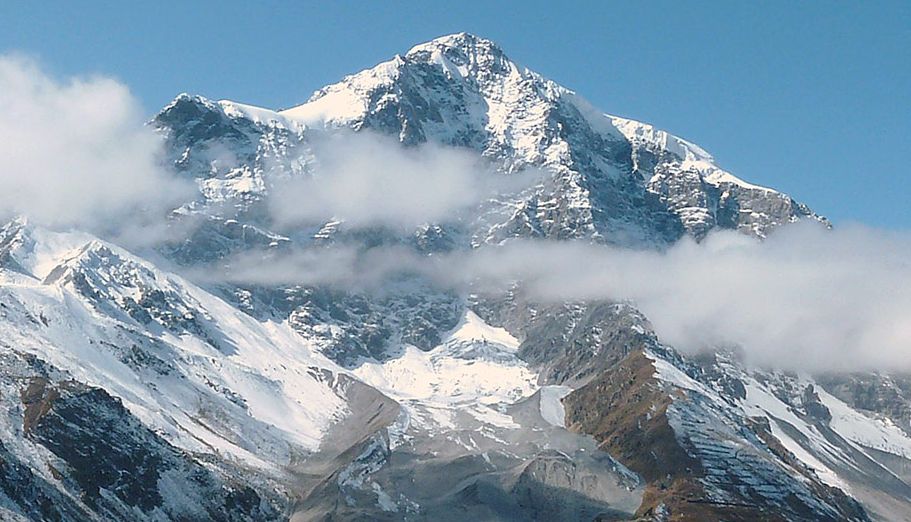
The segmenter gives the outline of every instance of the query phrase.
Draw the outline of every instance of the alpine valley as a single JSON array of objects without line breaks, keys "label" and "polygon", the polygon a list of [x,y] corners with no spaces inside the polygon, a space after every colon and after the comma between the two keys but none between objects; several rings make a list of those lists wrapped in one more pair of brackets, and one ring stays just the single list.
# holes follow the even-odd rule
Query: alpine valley
[{"label": "alpine valley", "polygon": [[[602,113],[575,93],[511,61],[495,43],[463,32],[439,38],[318,91],[303,105],[279,111],[181,93],[148,123],[163,143],[169,169],[199,190],[167,216],[169,234],[138,248],[83,231],[48,228],[21,216],[0,227],[0,520],[106,521],[389,520],[728,520],[911,520],[911,376],[879,373],[800,374],[746,364],[736,347],[689,355],[664,342],[633,301],[543,301],[520,280],[493,289],[470,282],[455,288],[420,272],[392,271],[368,285],[346,286],[301,275],[299,281],[268,277],[272,260],[290,254],[395,249],[420,260],[526,240],[591,244],[659,251],[688,236],[696,241],[721,228],[762,239],[780,226],[802,220],[828,221],[786,194],[743,181],[719,167],[707,151],[650,125]],[[492,178],[509,180],[533,171],[535,180],[408,229],[330,215],[289,222],[276,220],[269,201],[291,179],[310,179],[318,187],[323,142],[379,135],[381,145],[411,150],[434,146],[476,156]],[[198,276],[251,257],[262,261],[260,278]]]}]

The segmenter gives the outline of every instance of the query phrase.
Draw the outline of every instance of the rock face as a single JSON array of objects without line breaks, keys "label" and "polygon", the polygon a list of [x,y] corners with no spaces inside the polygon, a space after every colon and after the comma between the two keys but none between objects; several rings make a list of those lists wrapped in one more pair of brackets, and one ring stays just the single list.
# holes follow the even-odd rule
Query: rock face
[{"label": "rock face", "polygon": [[189,454],[173,446],[153,432],[127,410],[120,401],[101,388],[91,387],[65,377],[63,373],[33,356],[10,349],[3,354],[2,365],[6,377],[15,376],[18,382],[3,382],[4,403],[12,415],[4,429],[10,445],[2,448],[4,517],[37,520],[118,520],[137,519],[222,520],[275,520],[281,518],[281,507],[274,498],[263,497],[241,480],[216,472]]},{"label": "rock face", "polygon": [[[25,434],[51,451],[65,466],[62,474],[68,474],[80,491],[80,497],[90,509],[118,518],[128,516],[135,508],[144,513],[158,511],[170,518],[206,520],[220,518],[229,520],[276,519],[279,511],[260,498],[256,491],[242,484],[229,485],[202,465],[172,447],[130,415],[120,402],[101,389],[84,387],[71,382],[63,382],[56,388],[51,388],[43,378],[32,381],[23,393],[22,399],[25,406]],[[181,505],[174,502],[177,491],[194,499],[193,503]],[[113,498],[102,496],[102,490],[113,493]]]},{"label": "rock face", "polygon": [[[570,428],[593,434],[601,446],[644,477],[650,483],[638,512],[642,516],[657,516],[664,511],[682,519],[721,518],[731,520],[778,519],[867,520],[863,507],[840,490],[816,483],[816,477],[780,445],[766,424],[751,422],[747,398],[739,400],[725,396],[730,401],[723,405],[710,402],[715,398],[708,393],[702,394],[695,378],[691,387],[680,388],[687,378],[668,387],[660,368],[668,362],[655,352],[636,351],[567,398],[567,415]],[[795,481],[795,473],[809,479]]]},{"label": "rock face", "polygon": [[[907,520],[911,507],[911,435],[907,378],[883,375],[799,376],[747,367],[730,350],[700,357],[683,356],[660,340],[633,302],[537,302],[520,280],[506,291],[476,287],[460,292],[405,270],[367,289],[301,282],[190,282],[239,255],[268,257],[340,247],[362,252],[382,245],[427,258],[515,239],[576,240],[658,250],[688,235],[699,241],[714,229],[731,229],[759,238],[792,220],[826,220],[783,193],[746,183],[720,168],[704,149],[643,123],[601,113],[573,92],[515,63],[491,41],[464,33],[442,37],[320,90],[301,106],[278,111],[181,94],[149,123],[160,135],[176,174],[196,181],[200,193],[171,213],[168,239],[135,253],[85,233],[48,231],[19,219],[0,227],[0,402],[7,414],[0,419],[0,518],[18,520],[716,520]],[[331,215],[289,228],[271,217],[269,198],[285,179],[312,176],[320,164],[320,140],[353,133],[379,133],[409,148],[429,144],[468,150],[504,179],[532,169],[543,174],[540,181],[451,217],[410,229],[348,223]]]}]

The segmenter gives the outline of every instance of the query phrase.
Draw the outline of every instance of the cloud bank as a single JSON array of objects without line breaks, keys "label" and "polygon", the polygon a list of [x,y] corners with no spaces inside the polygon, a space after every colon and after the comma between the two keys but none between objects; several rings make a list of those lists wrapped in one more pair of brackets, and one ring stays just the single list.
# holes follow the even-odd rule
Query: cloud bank
[{"label": "cloud bank", "polygon": [[161,141],[143,123],[139,105],[123,84],[105,77],[73,78],[59,81],[46,73],[32,60],[21,56],[1,55],[0,60],[0,211],[4,217],[22,213],[38,223],[55,227],[78,227],[100,232],[136,227],[133,232],[140,230],[147,221],[159,221],[162,214],[192,194],[192,186],[170,175],[161,165]]},{"label": "cloud bank", "polygon": [[783,227],[763,243],[731,232],[713,233],[701,245],[686,239],[664,253],[626,251],[582,245],[521,245],[513,250],[483,252],[469,264],[472,274],[487,282],[515,277],[526,282],[531,292],[545,300],[630,299],[650,319],[662,340],[683,350],[693,352],[724,345],[739,345],[751,362],[769,366],[818,371],[847,371],[859,369],[911,370],[911,236],[854,226],[832,231],[811,223]]},{"label": "cloud bank", "polygon": [[713,232],[700,244],[686,238],[665,252],[632,250],[575,242],[514,241],[504,245],[426,257],[404,248],[318,248],[264,257],[254,252],[233,260],[226,276],[229,281],[265,284],[295,283],[332,285],[347,289],[366,290],[381,288],[383,281],[404,273],[419,274],[444,287],[473,292],[498,291],[519,280],[532,296],[544,302],[599,300],[627,300],[635,304],[652,322],[661,340],[690,353],[721,346],[740,345],[749,361],[761,365],[813,371],[843,371],[863,369],[911,370],[911,234],[886,232],[859,226],[830,230],[810,222],[784,226],[763,242],[732,232]]}]

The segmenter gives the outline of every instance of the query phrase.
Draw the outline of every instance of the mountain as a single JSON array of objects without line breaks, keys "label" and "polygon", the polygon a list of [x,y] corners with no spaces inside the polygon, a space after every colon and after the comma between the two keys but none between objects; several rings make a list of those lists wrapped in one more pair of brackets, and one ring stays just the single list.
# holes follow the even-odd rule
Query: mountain
[{"label": "mountain", "polygon": [[[200,192],[169,215],[167,239],[132,251],[86,232],[49,230],[20,217],[0,228],[0,399],[7,414],[0,421],[0,514],[11,520],[655,520],[908,520],[911,512],[911,380],[898,374],[804,375],[751,367],[730,347],[692,357],[663,342],[634,303],[607,301],[543,302],[519,280],[505,290],[473,285],[456,290],[420,273],[396,272],[374,287],[348,287],[310,280],[201,278],[247,255],[267,274],[281,255],[393,247],[422,259],[522,239],[593,242],[638,249],[664,249],[686,235],[701,241],[711,230],[728,229],[759,238],[794,220],[827,220],[781,192],[748,183],[725,171],[701,147],[640,122],[601,113],[573,92],[513,62],[489,40],[463,33],[439,38],[318,91],[303,105],[279,111],[181,93],[148,123],[160,135],[175,175],[194,180]],[[468,152],[481,158],[493,176],[509,179],[531,170],[543,174],[534,183],[483,201],[466,211],[409,228],[358,224],[333,215],[292,225],[274,219],[269,200],[286,180],[318,178],[325,139],[385,135],[387,146],[411,150],[433,145]]]},{"label": "mountain", "polygon": [[242,201],[266,189],[268,170],[275,176],[306,168],[299,150],[278,167],[264,163],[306,145],[306,130],[332,128],[367,129],[397,137],[404,144],[431,142],[476,150],[508,173],[530,166],[544,167],[555,174],[552,180],[523,197],[519,205],[492,226],[481,239],[489,241],[506,236],[561,238],[588,238],[617,243],[672,242],[686,232],[700,238],[712,227],[739,229],[761,237],[773,227],[805,217],[819,218],[804,205],[781,193],[744,182],[716,166],[711,156],[699,147],[645,124],[600,113],[578,95],[510,61],[494,43],[468,34],[456,34],[415,47],[405,54],[317,91],[307,103],[278,113],[228,101],[212,102],[198,97],[180,96],[157,116],[154,123],[162,129],[179,158],[178,164],[198,171],[209,163],[211,151],[225,146],[243,158],[244,176],[235,169],[208,174],[204,192],[208,199]]}]

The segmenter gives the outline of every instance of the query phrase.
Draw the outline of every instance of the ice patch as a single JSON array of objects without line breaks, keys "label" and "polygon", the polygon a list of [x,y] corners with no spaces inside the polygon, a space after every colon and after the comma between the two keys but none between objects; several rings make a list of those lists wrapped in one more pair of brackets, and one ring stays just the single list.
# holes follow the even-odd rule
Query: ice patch
[{"label": "ice patch", "polygon": [[789,451],[800,461],[815,471],[817,475],[825,484],[839,488],[846,492],[848,491],[846,484],[838,477],[836,473],[806,450],[799,444],[785,433],[779,425],[779,421],[772,419],[770,425],[773,436]]},{"label": "ice patch", "polygon": [[820,387],[815,387],[820,400],[829,410],[832,417],[829,424],[832,429],[847,440],[864,447],[871,448],[903,457],[907,459],[911,458],[911,439],[896,425],[889,418],[876,418],[865,415],[851,408],[845,403],[828,393]]},{"label": "ice patch", "polygon": [[377,496],[377,502],[379,507],[386,512],[397,512],[398,508],[396,504],[392,499],[381,487],[378,483],[374,482],[371,485],[372,489]]},{"label": "ice patch", "polygon": [[801,419],[793,412],[789,406],[776,397],[753,379],[745,380],[746,397],[742,403],[744,413],[749,416],[769,418],[773,436],[800,461],[816,471],[818,476],[827,484],[847,490],[845,485],[838,477],[836,473],[808,450],[782,430],[781,423],[786,423],[798,431],[817,455],[827,455],[834,461],[844,460],[844,456],[842,451],[828,442],[818,430]]},{"label": "ice patch", "polygon": [[351,372],[359,379],[376,388],[403,405],[409,412],[412,426],[431,430],[451,429],[458,420],[458,414],[467,414],[482,423],[510,430],[519,426],[496,406],[513,403],[531,395],[537,390],[537,376],[514,354],[520,342],[503,329],[490,326],[474,313],[468,312],[440,346],[425,352],[411,345],[404,346],[398,356],[384,361],[366,361]]},{"label": "ice patch", "polygon": [[541,388],[540,391],[539,405],[542,418],[550,424],[559,427],[565,427],[565,408],[560,400],[573,391],[571,387],[559,385],[549,385]]},{"label": "ice patch", "polygon": [[466,310],[465,314],[453,331],[447,336],[444,342],[453,340],[487,342],[498,344],[514,352],[518,349],[520,342],[506,330],[502,328],[490,326],[474,313],[470,310]]},{"label": "ice patch", "polygon": [[368,360],[352,371],[357,378],[398,400],[418,400],[440,405],[451,405],[471,403],[492,404],[516,401],[535,392],[536,374],[528,369],[525,364],[517,359],[510,364],[492,360],[460,358],[444,344],[426,353],[410,345],[405,347],[399,357],[381,362]]}]

